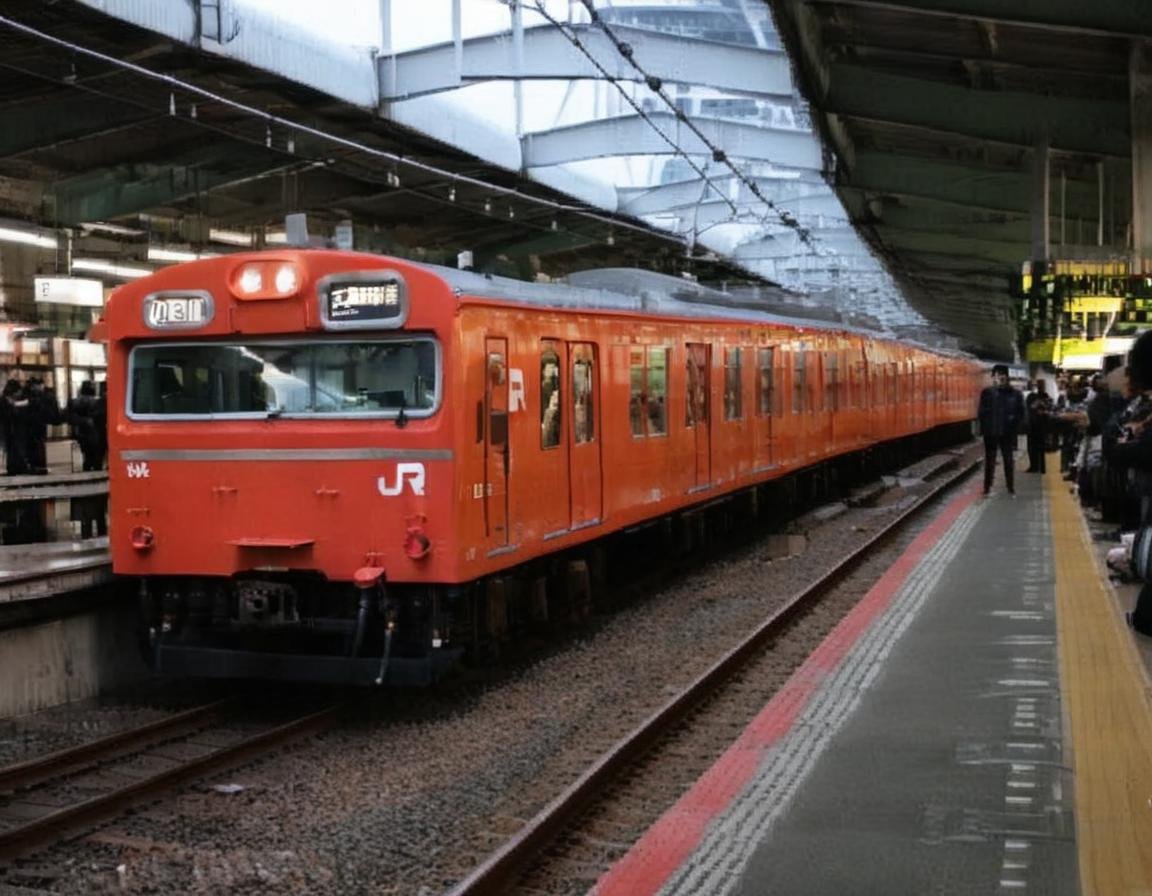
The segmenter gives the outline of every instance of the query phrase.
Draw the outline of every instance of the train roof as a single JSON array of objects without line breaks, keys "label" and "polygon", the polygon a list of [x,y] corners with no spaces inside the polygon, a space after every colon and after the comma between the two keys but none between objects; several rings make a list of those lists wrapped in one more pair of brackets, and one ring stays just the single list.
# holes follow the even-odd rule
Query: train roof
[{"label": "train roof", "polygon": [[[878,331],[842,322],[796,315],[783,315],[764,309],[760,303],[736,297],[689,280],[640,269],[616,268],[593,269],[571,273],[564,280],[553,283],[536,283],[434,265],[415,263],[446,281],[457,294],[496,299],[546,307],[576,310],[595,309],[776,324],[830,332],[848,332],[871,338],[916,345],[923,350],[946,356],[969,357],[964,353],[935,347],[901,338],[890,332]],[[788,295],[783,289],[774,288],[782,302]]]}]

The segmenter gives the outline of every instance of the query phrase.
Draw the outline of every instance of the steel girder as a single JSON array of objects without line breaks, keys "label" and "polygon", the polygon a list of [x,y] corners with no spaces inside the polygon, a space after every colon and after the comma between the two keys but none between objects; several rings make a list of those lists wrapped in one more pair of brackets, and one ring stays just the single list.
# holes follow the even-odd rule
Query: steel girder
[{"label": "steel girder", "polygon": [[[423,48],[378,58],[381,100],[400,101],[484,81],[520,79],[604,79],[604,75],[557,29],[548,25],[523,30],[523,58],[519,61],[512,33],[497,34]],[[783,51],[684,38],[650,30],[614,25],[612,31],[632,48],[633,56],[645,71],[665,81],[710,87],[729,93],[792,100],[793,92],[789,61]],[[599,27],[590,25],[573,25],[572,31],[612,79],[643,82],[644,78],[618,51]]]},{"label": "steel girder", "polygon": [[[689,155],[712,155],[707,145],[671,113],[649,113],[646,120],[637,115],[623,116],[526,134],[523,139],[523,159],[526,168],[556,165],[588,159],[627,155],[670,155],[676,151],[653,128],[654,123],[683,152]],[[721,148],[729,158],[765,161],[784,167],[817,170],[822,168],[822,149],[816,136],[806,131],[778,129],[735,121],[697,118],[694,123],[713,145]]]}]

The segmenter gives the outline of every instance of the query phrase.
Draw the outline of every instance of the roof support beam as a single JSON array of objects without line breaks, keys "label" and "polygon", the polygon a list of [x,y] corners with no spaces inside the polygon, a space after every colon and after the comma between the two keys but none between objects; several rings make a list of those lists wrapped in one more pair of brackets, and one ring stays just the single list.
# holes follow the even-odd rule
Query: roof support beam
[{"label": "roof support beam", "polygon": [[[810,4],[833,2],[838,5],[929,16],[943,16],[971,21],[1032,27],[1044,30],[1111,36],[1130,37],[1138,35],[1152,36],[1152,24],[1144,8],[1127,0],[1098,0],[1090,5],[1078,0],[1018,0],[1010,5],[998,0],[805,0]],[[1108,23],[1102,28],[1101,21]]]},{"label": "roof support beam", "polygon": [[[684,181],[641,188],[620,188],[618,211],[633,215],[655,214],[725,198],[737,203],[760,203],[746,186],[732,174],[710,177],[710,186],[706,188],[701,180]],[[763,196],[790,209],[790,203],[803,203],[830,197],[838,205],[829,187],[821,180],[816,185],[810,180],[756,177],[753,181]]]},{"label": "roof support beam", "polygon": [[143,212],[243,179],[243,175],[233,172],[225,174],[198,167],[171,165],[136,164],[98,172],[58,182],[45,197],[51,219],[61,225],[74,225],[82,222],[105,220],[128,214]]},{"label": "roof support beam", "polygon": [[1008,92],[982,91],[941,83],[877,72],[860,65],[833,64],[831,84],[824,111],[931,129],[967,137],[998,141],[1031,147],[1041,127],[1047,127],[1051,146],[1057,150],[1124,157],[1128,155],[1128,110],[1126,102],[1098,100],[1088,105],[1075,99]]},{"label": "roof support beam", "polygon": [[[399,101],[484,81],[518,79],[600,79],[604,77],[565,35],[550,25],[523,30],[523,65],[518,64],[515,41],[506,33],[463,40],[461,53],[453,42],[382,57],[378,59],[381,99]],[[614,24],[613,31],[633,48],[633,56],[648,72],[667,81],[711,87],[736,94],[792,100],[792,82],[788,59],[784,51],[689,39],[679,36]],[[620,53],[598,26],[575,24],[572,29],[582,44],[615,80],[643,82],[642,77]]]},{"label": "roof support beam", "polygon": [[[861,154],[850,180],[838,185],[838,192],[861,191],[870,197],[899,196],[905,195],[929,201],[947,202],[975,208],[999,210],[1026,214],[1032,211],[1032,194],[1029,180],[1022,172],[989,170],[971,166],[904,156],[869,152]],[[1068,180],[1066,216],[1094,219],[1097,214],[1097,192],[1095,183]],[[852,206],[851,200],[846,199],[846,205]]]},{"label": "roof support beam", "polygon": [[127,126],[139,123],[153,116],[140,108],[79,93],[72,93],[53,100],[7,107],[4,112],[5,127],[0,131],[0,158],[9,157],[61,143],[106,134]]},{"label": "roof support beam", "polygon": [[[635,114],[526,134],[523,141],[524,165],[529,168],[557,165],[580,160],[626,155],[670,155],[675,151],[653,128],[651,121],[686,154],[711,156],[711,149],[671,113],[648,114],[648,122]],[[821,170],[823,150],[815,136],[804,131],[777,129],[732,121],[712,119],[695,119],[694,123],[713,145],[718,146],[731,158],[767,161],[782,167]]]}]

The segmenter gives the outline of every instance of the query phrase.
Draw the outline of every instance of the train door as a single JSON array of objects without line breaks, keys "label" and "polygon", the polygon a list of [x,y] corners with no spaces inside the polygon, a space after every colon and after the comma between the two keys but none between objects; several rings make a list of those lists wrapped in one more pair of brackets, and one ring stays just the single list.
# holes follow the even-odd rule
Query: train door
[{"label": "train door", "polygon": [[686,344],[686,369],[687,377],[686,426],[693,431],[695,448],[695,465],[694,488],[702,488],[711,484],[710,425],[710,346],[706,344],[691,344]]},{"label": "train door", "polygon": [[486,533],[492,545],[496,547],[508,545],[508,492],[510,465],[509,439],[507,339],[499,337],[488,337],[485,342],[487,365],[485,396],[486,419],[485,424],[485,477],[484,502]]},{"label": "train door", "polygon": [[568,343],[571,404],[571,424],[568,428],[570,442],[569,455],[569,474],[571,501],[571,529],[600,522],[602,510],[602,476],[601,439],[599,433],[599,379],[596,360],[596,347],[589,343]]}]

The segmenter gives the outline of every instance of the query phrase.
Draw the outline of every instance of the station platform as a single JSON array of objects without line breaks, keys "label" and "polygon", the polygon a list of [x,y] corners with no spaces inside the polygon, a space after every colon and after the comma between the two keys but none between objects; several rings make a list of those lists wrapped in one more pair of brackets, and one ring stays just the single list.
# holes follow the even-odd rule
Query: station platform
[{"label": "station platform", "polygon": [[1152,710],[1147,643],[1125,626],[1135,589],[1113,589],[1101,560],[1105,545],[1093,541],[1077,501],[1052,465],[1045,476],[1017,473],[1017,499],[1000,490],[983,499],[976,482],[948,504],[726,752],[601,880],[592,891],[600,896],[659,894],[827,896],[1034,893],[1047,896],[1152,893]]}]

